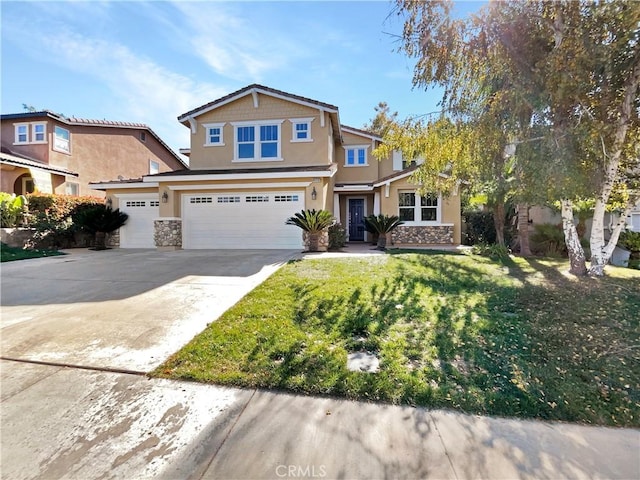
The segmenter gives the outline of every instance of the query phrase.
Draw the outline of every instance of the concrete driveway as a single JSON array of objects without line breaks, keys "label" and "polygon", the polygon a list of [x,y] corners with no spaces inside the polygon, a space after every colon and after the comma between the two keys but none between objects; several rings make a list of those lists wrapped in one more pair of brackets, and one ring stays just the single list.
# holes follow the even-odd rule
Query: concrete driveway
[{"label": "concrete driveway", "polygon": [[81,250],[66,256],[6,263],[2,267],[1,312],[1,344],[2,356],[6,358],[79,366],[115,369],[137,372],[149,372],[201,331],[213,320],[265,279],[296,252],[277,250],[230,250],[222,251],[200,250],[166,252],[115,249],[101,252]]}]

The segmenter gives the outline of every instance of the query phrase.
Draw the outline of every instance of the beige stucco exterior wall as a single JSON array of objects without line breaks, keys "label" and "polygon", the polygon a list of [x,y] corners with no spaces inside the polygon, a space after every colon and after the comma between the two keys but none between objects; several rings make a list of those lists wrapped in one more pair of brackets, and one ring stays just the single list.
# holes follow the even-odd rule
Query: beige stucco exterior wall
[{"label": "beige stucco exterior wall", "polygon": [[[258,108],[254,107],[252,95],[248,95],[228,104],[219,107],[196,118],[196,131],[191,137],[190,169],[195,170],[233,168],[255,168],[297,166],[326,165],[330,163],[329,143],[327,139],[331,136],[330,124],[327,114],[317,109],[265,95],[258,94]],[[257,121],[263,120],[281,120],[281,161],[234,161],[235,133],[232,122]],[[311,118],[311,142],[292,142],[292,120],[298,118]],[[209,123],[223,123],[223,146],[205,146],[206,132],[204,125]],[[321,115],[326,119],[322,127]]]},{"label": "beige stucco exterior wall", "polygon": [[[361,136],[346,132],[343,132],[343,144],[336,146],[335,156],[338,167],[336,183],[362,183],[373,182],[380,178],[378,161],[372,154],[375,144],[371,138]],[[367,166],[349,166],[345,165],[346,159],[346,153],[345,148],[351,146],[357,146],[367,146],[366,150]]]}]

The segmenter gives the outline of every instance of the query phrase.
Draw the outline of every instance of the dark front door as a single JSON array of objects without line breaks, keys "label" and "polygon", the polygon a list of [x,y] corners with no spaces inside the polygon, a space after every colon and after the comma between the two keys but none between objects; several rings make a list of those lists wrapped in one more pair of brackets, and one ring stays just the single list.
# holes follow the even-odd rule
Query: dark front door
[{"label": "dark front door", "polygon": [[349,217],[349,241],[364,241],[364,199],[349,199],[348,203]]}]

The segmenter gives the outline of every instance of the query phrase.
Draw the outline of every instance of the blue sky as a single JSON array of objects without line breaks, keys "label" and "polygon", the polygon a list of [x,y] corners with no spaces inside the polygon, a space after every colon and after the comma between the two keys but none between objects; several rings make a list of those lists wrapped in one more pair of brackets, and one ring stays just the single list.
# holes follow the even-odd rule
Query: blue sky
[{"label": "blue sky", "polygon": [[[395,15],[389,16],[393,3],[385,1],[341,2],[306,2],[114,1],[13,2],[1,1],[1,106],[3,114],[23,112],[23,104],[54,111],[70,116],[146,123],[175,150],[189,146],[189,130],[177,122],[176,116],[252,83],[258,83],[339,106],[342,123],[359,128],[375,115],[374,106],[385,100],[401,118],[436,111],[440,94],[436,91],[413,90],[411,83],[413,62],[397,51],[398,42],[391,34],[401,33],[402,23]],[[458,2],[460,12],[476,11],[482,4],[476,2]]]}]

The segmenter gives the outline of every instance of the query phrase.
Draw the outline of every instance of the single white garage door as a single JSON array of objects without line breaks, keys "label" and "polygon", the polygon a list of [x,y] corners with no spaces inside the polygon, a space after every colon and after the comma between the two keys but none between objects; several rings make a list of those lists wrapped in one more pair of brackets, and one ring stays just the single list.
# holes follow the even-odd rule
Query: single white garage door
[{"label": "single white garage door", "polygon": [[296,249],[302,247],[302,231],[295,226],[285,225],[286,219],[304,208],[304,192],[271,192],[263,193],[188,194],[183,196],[182,210],[183,226],[183,249]]},{"label": "single white garage door", "polygon": [[154,235],[154,220],[159,217],[159,200],[152,198],[141,198],[133,200],[120,200],[120,210],[130,215],[127,222],[120,230],[120,248],[155,248]]}]

